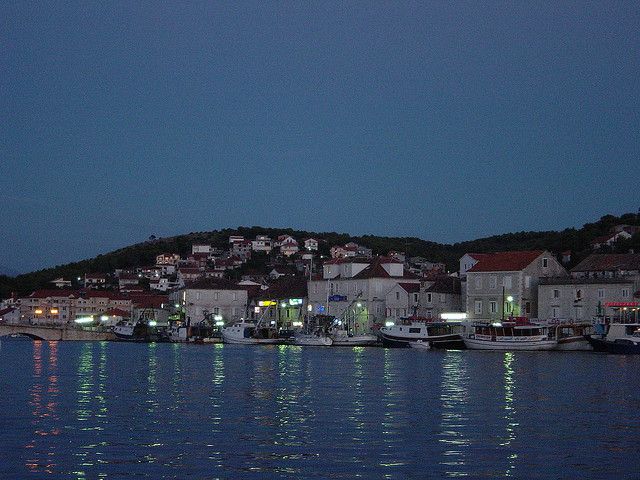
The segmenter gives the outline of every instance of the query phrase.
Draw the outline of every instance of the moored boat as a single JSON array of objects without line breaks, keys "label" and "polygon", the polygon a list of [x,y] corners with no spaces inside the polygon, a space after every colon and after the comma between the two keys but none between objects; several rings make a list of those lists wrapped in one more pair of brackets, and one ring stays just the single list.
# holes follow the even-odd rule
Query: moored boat
[{"label": "moored boat", "polygon": [[469,331],[464,338],[464,342],[467,348],[481,350],[499,350],[503,351],[532,350],[551,350],[557,347],[558,342],[549,334],[549,327],[540,325],[524,324],[517,325],[515,322],[497,322],[493,323],[475,323],[469,326]]},{"label": "moored boat", "polygon": [[378,338],[376,335],[363,333],[359,334],[353,333],[349,333],[347,330],[336,327],[331,329],[329,335],[333,342],[333,346],[371,346],[378,343]]},{"label": "moored boat", "polygon": [[307,333],[299,332],[294,335],[293,340],[293,345],[304,346],[330,346],[333,344],[333,340],[329,336],[325,335],[321,329],[317,329],[311,333]]},{"label": "moored boat", "polygon": [[224,343],[237,344],[279,344],[281,340],[278,335],[277,329],[272,327],[262,326],[259,321],[258,324],[243,321],[222,329],[222,338]]},{"label": "moored boat", "polygon": [[606,325],[599,325],[603,329],[601,334],[588,335],[586,338],[595,351],[619,354],[640,354],[640,323],[613,323]]},{"label": "moored boat", "polygon": [[561,323],[552,327],[552,335],[558,341],[556,348],[557,350],[570,351],[590,351],[593,349],[586,337],[594,330],[590,323]]},{"label": "moored boat", "polygon": [[390,325],[380,328],[380,334],[382,341],[384,347],[409,347],[412,342],[420,341],[427,342],[431,348],[459,349],[464,348],[465,344],[462,337],[464,328],[460,323],[444,322],[433,322],[425,320],[416,320],[412,318],[405,319],[399,324]]}]

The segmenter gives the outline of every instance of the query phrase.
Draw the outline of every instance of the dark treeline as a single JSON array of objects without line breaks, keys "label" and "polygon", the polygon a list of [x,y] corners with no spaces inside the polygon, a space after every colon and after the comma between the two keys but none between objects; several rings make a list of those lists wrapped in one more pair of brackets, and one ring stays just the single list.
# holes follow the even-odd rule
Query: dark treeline
[{"label": "dark treeline", "polygon": [[[152,235],[147,241],[92,258],[12,277],[0,274],[0,298],[6,298],[12,294],[25,295],[36,289],[50,287],[49,282],[56,278],[74,279],[88,273],[107,273],[119,268],[128,268],[155,264],[155,257],[162,253],[177,253],[184,256],[191,252],[191,245],[195,243],[210,244],[215,247],[227,249],[229,235],[242,235],[250,239],[258,235],[267,235],[273,238],[287,233],[299,240],[310,237],[320,240],[320,254],[328,255],[330,247],[352,241],[372,249],[375,254],[383,255],[392,250],[404,252],[409,256],[420,256],[432,261],[444,262],[450,271],[457,270],[459,258],[466,252],[475,252],[479,253],[512,250],[546,249],[558,254],[568,250],[572,252],[571,267],[592,252],[590,243],[594,238],[609,233],[612,227],[619,224],[640,225],[640,214],[629,213],[619,216],[607,215],[593,223],[587,223],[581,229],[570,228],[560,231],[528,232],[511,233],[452,244],[440,244],[413,237],[383,237],[370,235],[354,236],[345,233],[327,232],[311,232],[288,229],[278,229],[255,226],[206,232],[196,232],[172,237],[158,238]],[[601,251],[625,253],[632,249],[640,254],[640,235],[636,234],[631,239],[619,241],[614,247],[600,250]]]}]

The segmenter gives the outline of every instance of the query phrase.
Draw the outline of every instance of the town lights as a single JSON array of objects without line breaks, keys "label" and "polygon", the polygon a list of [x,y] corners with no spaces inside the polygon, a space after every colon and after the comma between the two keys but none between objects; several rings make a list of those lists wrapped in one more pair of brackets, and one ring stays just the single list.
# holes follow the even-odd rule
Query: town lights
[{"label": "town lights", "polygon": [[362,303],[360,302],[358,302],[357,305],[358,308],[361,308],[362,307]]},{"label": "town lights", "polygon": [[51,314],[53,315],[57,315],[59,312],[58,308],[52,308],[50,311]]},{"label": "town lights", "polygon": [[43,312],[43,310],[39,308],[37,309],[35,309],[34,313],[37,315],[41,315]]},{"label": "town lights", "polygon": [[152,320],[148,322],[148,325],[151,327],[153,327],[157,326],[157,321],[153,320]]}]

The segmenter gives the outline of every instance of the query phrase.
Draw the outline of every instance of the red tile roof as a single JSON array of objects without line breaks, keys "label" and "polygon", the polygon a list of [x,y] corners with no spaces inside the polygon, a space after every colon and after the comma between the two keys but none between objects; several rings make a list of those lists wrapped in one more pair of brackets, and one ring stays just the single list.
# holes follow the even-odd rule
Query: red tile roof
[{"label": "red tile roof", "polygon": [[573,268],[571,270],[572,272],[595,271],[640,270],[640,254],[592,254],[585,259]]},{"label": "red tile roof", "polygon": [[[524,269],[545,252],[541,250],[533,251],[517,251],[501,252],[486,254],[482,254],[475,265],[468,272],[515,271],[519,271]],[[474,256],[473,258],[478,258]]]}]

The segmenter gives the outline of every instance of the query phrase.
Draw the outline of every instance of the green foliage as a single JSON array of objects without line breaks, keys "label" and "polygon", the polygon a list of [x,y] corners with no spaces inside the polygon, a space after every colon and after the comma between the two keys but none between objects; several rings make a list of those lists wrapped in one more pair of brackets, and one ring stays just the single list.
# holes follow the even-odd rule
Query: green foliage
[{"label": "green foliage", "polygon": [[[51,287],[50,280],[60,277],[73,281],[87,273],[107,273],[119,268],[123,269],[154,264],[156,256],[163,253],[177,253],[184,256],[190,253],[192,244],[201,243],[224,249],[228,248],[228,236],[233,235],[242,235],[249,239],[259,235],[266,235],[273,238],[287,233],[300,241],[310,236],[320,241],[319,254],[327,256],[331,246],[343,244],[352,241],[372,249],[374,254],[385,255],[391,250],[404,252],[409,256],[421,256],[433,261],[444,262],[450,271],[457,270],[459,258],[467,252],[479,253],[512,250],[546,249],[559,254],[566,250],[572,251],[572,266],[592,252],[590,243],[594,238],[608,233],[617,224],[640,225],[640,216],[630,212],[619,217],[606,215],[595,222],[586,224],[580,229],[570,228],[560,231],[530,232],[516,232],[448,245],[428,241],[413,237],[382,237],[370,235],[354,236],[345,233],[296,231],[292,229],[279,229],[256,226],[205,232],[193,232],[175,237],[159,238],[152,236],[147,241],[110,252],[93,258],[13,277],[0,274],[0,298],[7,298],[13,291],[19,295],[25,295],[36,289]],[[629,239],[620,241],[609,250],[615,252],[626,252],[633,249],[640,254],[640,233]],[[253,260],[240,271],[263,268],[270,258],[265,255],[254,255]]]}]

